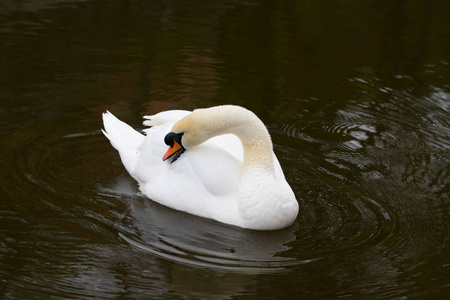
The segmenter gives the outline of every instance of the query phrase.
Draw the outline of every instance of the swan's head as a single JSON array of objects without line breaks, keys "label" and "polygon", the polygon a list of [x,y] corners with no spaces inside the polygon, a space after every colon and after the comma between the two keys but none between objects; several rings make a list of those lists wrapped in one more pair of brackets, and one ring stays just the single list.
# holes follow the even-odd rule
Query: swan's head
[{"label": "swan's head", "polygon": [[171,132],[166,135],[164,139],[169,148],[163,157],[163,161],[173,157],[172,163],[177,159],[188,149],[204,142],[214,136],[222,134],[224,129],[227,125],[224,121],[227,117],[226,111],[224,111],[223,107],[215,107],[217,108],[197,109],[187,116],[178,121],[173,127]]},{"label": "swan's head", "polygon": [[165,137],[164,141],[165,141],[166,145],[170,146],[169,148],[163,157],[164,161],[172,157],[173,157],[172,161],[170,162],[173,163],[186,149],[182,144],[181,140],[183,135],[183,133],[179,133],[169,132]]}]

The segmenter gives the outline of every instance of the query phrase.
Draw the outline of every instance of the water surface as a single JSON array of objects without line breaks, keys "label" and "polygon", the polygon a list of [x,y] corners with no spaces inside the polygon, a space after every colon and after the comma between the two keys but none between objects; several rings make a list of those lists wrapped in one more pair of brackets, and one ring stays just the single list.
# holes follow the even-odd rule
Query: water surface
[{"label": "water surface", "polygon": [[[149,298],[154,299],[404,299],[443,299],[450,294],[450,201],[450,39],[449,4],[444,1],[313,1],[135,1],[105,0],[67,1],[63,0],[7,1],[0,3],[0,165],[0,295],[2,299],[58,298],[71,299]],[[116,152],[101,133],[101,113],[107,109],[139,130],[143,115],[170,109],[191,109],[229,103],[251,108],[266,124],[272,136],[275,151],[300,204],[300,215],[291,227],[275,232],[256,232],[233,227],[168,209],[139,194],[136,183],[126,173]]]}]

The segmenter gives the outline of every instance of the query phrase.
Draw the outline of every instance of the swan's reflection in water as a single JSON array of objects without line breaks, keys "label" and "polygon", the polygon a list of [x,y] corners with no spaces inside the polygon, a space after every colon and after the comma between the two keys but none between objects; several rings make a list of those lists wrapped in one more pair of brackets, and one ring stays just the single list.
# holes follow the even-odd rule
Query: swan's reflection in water
[{"label": "swan's reflection in water", "polygon": [[167,259],[192,265],[205,266],[230,270],[237,269],[241,271],[267,271],[267,269],[281,269],[285,266],[293,263],[295,259],[289,257],[289,243],[295,240],[293,229],[289,229],[272,232],[264,232],[252,231],[226,225],[210,220],[190,215],[169,209],[144,198],[139,198],[134,201],[132,215],[134,219],[133,224],[138,233],[132,237],[121,234],[123,238],[132,244],[150,252],[161,256]]}]

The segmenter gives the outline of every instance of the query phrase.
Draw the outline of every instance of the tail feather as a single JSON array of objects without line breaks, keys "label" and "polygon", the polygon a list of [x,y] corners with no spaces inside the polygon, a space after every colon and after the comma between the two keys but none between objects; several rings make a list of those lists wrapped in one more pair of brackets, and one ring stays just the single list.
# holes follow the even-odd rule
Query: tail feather
[{"label": "tail feather", "polygon": [[102,114],[105,131],[102,129],[103,134],[109,139],[113,147],[119,152],[122,162],[129,173],[132,173],[136,165],[139,155],[139,146],[143,143],[145,136],[135,130],[127,124],[121,121],[108,111]]}]

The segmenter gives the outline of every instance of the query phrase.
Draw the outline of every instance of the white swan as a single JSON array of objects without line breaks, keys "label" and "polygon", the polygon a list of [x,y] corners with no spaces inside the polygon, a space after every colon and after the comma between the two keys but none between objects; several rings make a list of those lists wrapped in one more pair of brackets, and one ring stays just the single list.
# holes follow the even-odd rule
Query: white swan
[{"label": "white swan", "polygon": [[119,153],[126,170],[138,182],[141,192],[154,201],[177,210],[245,228],[260,230],[274,230],[283,228],[292,224],[298,213],[298,204],[291,188],[288,184],[273,150],[271,139],[267,129],[259,118],[249,110],[238,106],[225,105],[203,109],[197,109],[192,112],[178,110],[161,112],[152,116],[145,116],[144,125],[153,126],[144,130],[147,135],[143,135],[118,119],[109,112],[103,113],[104,134]]}]

